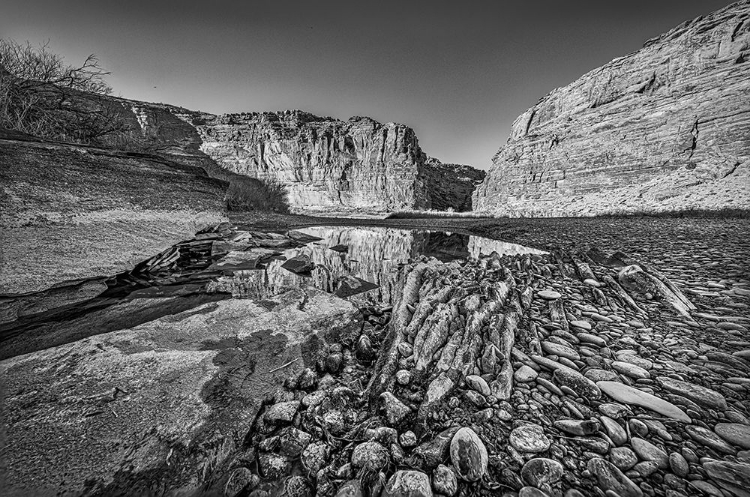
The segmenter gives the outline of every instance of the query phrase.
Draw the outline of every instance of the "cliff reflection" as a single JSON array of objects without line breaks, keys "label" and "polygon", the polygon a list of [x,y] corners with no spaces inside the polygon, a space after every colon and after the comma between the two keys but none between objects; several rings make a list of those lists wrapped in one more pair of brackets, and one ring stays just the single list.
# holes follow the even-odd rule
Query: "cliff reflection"
[{"label": "cliff reflection", "polygon": [[[288,288],[312,285],[332,293],[338,291],[343,281],[350,286],[356,286],[360,280],[371,283],[362,287],[367,292],[350,297],[360,303],[391,304],[400,268],[422,255],[436,258],[445,262],[490,254],[494,251],[500,254],[542,253],[537,250],[514,244],[478,237],[445,232],[371,227],[314,227],[297,230],[303,234],[321,239],[309,243],[302,247],[280,251],[279,257],[265,263],[265,267],[236,271],[221,278],[214,289],[231,292],[234,296],[264,298],[281,292]],[[300,256],[308,258],[315,266],[308,274],[297,274],[282,267],[286,260]]]}]

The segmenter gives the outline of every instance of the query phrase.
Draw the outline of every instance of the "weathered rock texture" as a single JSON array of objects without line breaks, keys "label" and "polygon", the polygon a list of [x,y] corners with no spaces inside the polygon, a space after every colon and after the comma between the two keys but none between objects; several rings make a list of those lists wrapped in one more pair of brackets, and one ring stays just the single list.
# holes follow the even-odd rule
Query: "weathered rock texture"
[{"label": "weathered rock texture", "polygon": [[750,208],[750,3],[744,1],[683,24],[647,42],[642,49],[589,72],[570,85],[554,90],[514,121],[509,139],[493,159],[493,166],[474,196],[474,208],[502,215],[580,215],[640,211],[662,211],[696,208]]},{"label": "weathered rock texture", "polygon": [[175,494],[198,494],[200,486],[223,474],[261,406],[262,396],[274,390],[283,378],[314,364],[318,348],[331,335],[336,339],[362,328],[352,304],[315,289],[294,290],[261,302],[246,300],[225,300],[152,321],[133,328],[108,333],[0,361],[0,375],[4,393],[1,404],[5,454],[10,456],[2,467],[3,490],[9,495],[156,495],[168,490]]},{"label": "weathered rock texture", "polygon": [[306,209],[343,208],[369,210],[421,209],[426,208],[470,210],[473,185],[484,174],[466,166],[439,165],[427,160],[412,129],[404,125],[392,123],[381,124],[367,117],[354,117],[345,122],[330,118],[324,118],[300,111],[285,111],[221,115],[204,122],[194,122],[202,139],[201,150],[229,170],[252,177],[280,182],[287,187],[291,205]]},{"label": "weathered rock texture", "polygon": [[183,239],[191,238],[201,227],[219,222],[224,218],[224,195],[226,184],[208,177],[203,170],[150,155],[122,153],[98,148],[41,142],[17,136],[0,135],[0,224],[3,233],[0,239],[0,294],[38,291],[64,281],[108,275],[124,270]]}]

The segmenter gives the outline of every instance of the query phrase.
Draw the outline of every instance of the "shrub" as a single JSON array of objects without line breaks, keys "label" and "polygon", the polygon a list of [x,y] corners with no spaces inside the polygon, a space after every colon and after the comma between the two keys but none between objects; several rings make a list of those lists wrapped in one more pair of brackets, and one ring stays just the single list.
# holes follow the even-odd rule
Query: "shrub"
[{"label": "shrub", "polygon": [[102,68],[96,56],[92,54],[78,67],[65,64],[63,57],[50,51],[48,42],[35,47],[29,43],[21,44],[11,40],[0,40],[0,126],[43,138],[82,143],[92,143],[103,137],[122,130],[123,124],[116,111],[104,97],[113,91],[104,79],[109,73]]},{"label": "shrub", "polygon": [[231,211],[268,211],[284,213],[289,213],[286,189],[281,183],[274,181],[264,180],[238,175],[230,179],[230,185],[227,194],[227,208]]}]

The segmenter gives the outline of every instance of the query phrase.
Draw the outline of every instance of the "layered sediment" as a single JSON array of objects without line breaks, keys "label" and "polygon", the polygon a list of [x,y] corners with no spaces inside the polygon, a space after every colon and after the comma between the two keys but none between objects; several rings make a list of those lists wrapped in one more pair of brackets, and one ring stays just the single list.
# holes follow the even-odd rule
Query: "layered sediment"
[{"label": "layered sediment", "polygon": [[15,294],[41,290],[66,281],[107,276],[129,268],[149,256],[195,234],[200,228],[224,220],[226,183],[208,177],[202,169],[167,160],[158,156],[126,153],[100,148],[37,141],[32,138],[4,133],[0,138],[0,175],[2,186],[2,259],[0,263],[0,294]]},{"label": "layered sediment", "polygon": [[519,216],[571,216],[644,211],[664,211],[688,209],[750,208],[750,3],[744,1],[687,22],[658,37],[646,42],[643,48],[592,71],[566,86],[552,91],[514,121],[508,141],[493,158],[493,165],[482,185],[474,192],[474,208],[500,215]]},{"label": "layered sediment", "polygon": [[467,166],[443,165],[434,160],[428,162],[412,129],[402,124],[390,123],[383,124],[366,117],[354,117],[345,122],[331,118],[320,117],[301,111],[287,111],[221,115],[195,126],[202,138],[201,150],[225,168],[233,172],[282,184],[287,188],[290,204],[301,209],[341,209],[390,211],[402,209],[452,209],[461,211],[471,209],[471,191],[484,174]]}]

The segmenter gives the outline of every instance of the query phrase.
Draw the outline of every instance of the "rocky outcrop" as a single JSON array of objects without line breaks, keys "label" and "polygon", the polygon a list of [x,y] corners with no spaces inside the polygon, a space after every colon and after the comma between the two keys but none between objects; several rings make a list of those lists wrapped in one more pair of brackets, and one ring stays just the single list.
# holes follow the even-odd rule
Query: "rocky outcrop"
[{"label": "rocky outcrop", "polygon": [[591,71],[566,87],[555,89],[515,120],[507,143],[496,155],[486,179],[474,194],[474,208],[500,215],[560,216],[685,209],[750,208],[750,19],[750,3],[743,0],[711,14],[689,21],[646,43],[642,49]]},{"label": "rocky outcrop", "polygon": [[405,125],[390,123],[382,124],[365,117],[354,117],[347,121],[319,117],[302,111],[286,111],[221,115],[196,126],[202,138],[201,150],[232,172],[281,183],[287,188],[291,206],[307,209],[352,209],[381,211],[430,208],[464,210],[470,209],[470,193],[480,173],[466,166],[455,167],[427,162],[413,130]]},{"label": "rocky outcrop", "polygon": [[42,142],[20,135],[1,134],[0,139],[0,179],[1,227],[0,294],[18,294],[49,288],[61,282],[109,275],[126,269],[179,241],[192,237],[201,227],[219,222],[224,216],[225,183],[208,177],[203,170],[151,155],[127,153],[92,147]]},{"label": "rocky outcrop", "polygon": [[482,182],[486,175],[485,171],[479,170],[466,165],[441,163],[437,158],[427,158],[425,173],[431,200],[431,208],[437,210],[472,211],[472,195],[476,186]]}]

